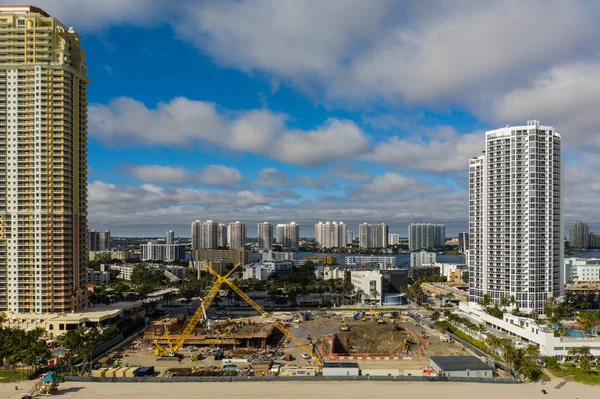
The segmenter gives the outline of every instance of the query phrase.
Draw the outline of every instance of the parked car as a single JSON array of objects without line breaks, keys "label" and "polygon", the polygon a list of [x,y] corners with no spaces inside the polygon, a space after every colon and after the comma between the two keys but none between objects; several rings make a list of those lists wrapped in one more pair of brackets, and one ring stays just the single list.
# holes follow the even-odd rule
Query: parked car
[{"label": "parked car", "polygon": [[311,356],[309,354],[302,352],[301,355],[302,358],[307,359],[311,359]]}]

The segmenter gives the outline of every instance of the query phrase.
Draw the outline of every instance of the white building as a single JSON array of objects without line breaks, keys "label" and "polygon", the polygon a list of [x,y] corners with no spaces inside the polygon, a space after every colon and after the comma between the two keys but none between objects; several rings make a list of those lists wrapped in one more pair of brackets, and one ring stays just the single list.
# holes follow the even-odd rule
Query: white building
[{"label": "white building", "polygon": [[420,252],[412,252],[410,255],[410,267],[421,267],[427,265],[434,265],[436,262],[436,252],[418,251]]},{"label": "white building", "polygon": [[445,244],[445,225],[440,224],[418,223],[412,223],[408,228],[409,249],[412,251],[424,249],[437,249],[443,247]]},{"label": "white building", "polygon": [[109,271],[105,271],[99,270],[101,271],[91,269],[87,269],[87,282],[91,284],[101,285],[104,284],[108,284],[110,281],[110,273]]},{"label": "white building", "polygon": [[115,264],[111,265],[102,264],[101,267],[101,271],[115,270],[119,272],[120,273],[118,277],[120,279],[130,281],[134,268],[134,266],[130,265]]},{"label": "white building", "polygon": [[400,244],[400,238],[399,234],[391,233],[393,234],[389,234],[388,243],[391,246]]},{"label": "white building", "polygon": [[345,256],[345,265],[350,266],[376,266],[380,269],[392,268],[396,266],[396,258],[393,256],[386,256],[368,255],[363,256]]},{"label": "white building", "polygon": [[284,248],[292,250],[299,250],[299,239],[300,235],[299,230],[299,226],[296,222],[292,222],[287,224],[278,224],[276,227],[276,242]]},{"label": "white building", "polygon": [[369,248],[387,248],[388,242],[389,228],[387,224],[372,224],[364,223],[359,225],[359,244],[360,248],[368,249]]},{"label": "white building", "polygon": [[435,267],[436,266],[440,268],[440,275],[445,276],[449,282],[452,276],[452,275],[456,273],[456,270],[465,270],[468,266],[464,264],[442,263],[435,263]]},{"label": "white building", "polygon": [[258,224],[258,239],[257,243],[259,249],[271,249],[273,246],[273,225],[267,222],[263,222]]},{"label": "white building", "polygon": [[476,323],[483,323],[495,329],[505,332],[514,337],[518,337],[527,342],[538,344],[541,356],[554,356],[559,360],[564,360],[571,348],[586,346],[590,348],[590,352],[593,357],[600,357],[600,337],[590,338],[560,336],[555,338],[553,330],[546,326],[537,324],[533,319],[515,316],[506,312],[501,320],[486,313],[479,304],[471,302],[460,302],[459,307],[460,311],[464,313],[472,319]]},{"label": "white building", "polygon": [[562,201],[562,177],[561,136],[550,126],[540,126],[539,121],[533,120],[525,126],[508,127],[486,132],[485,153],[470,160],[469,223],[470,242],[469,257],[470,302],[479,302],[485,293],[497,304],[501,298],[515,297],[519,308],[524,312],[542,313],[545,301],[550,297],[560,296],[563,288],[563,240],[564,231]]},{"label": "white building", "polygon": [[286,260],[296,260],[296,252],[281,252],[270,250],[259,250],[259,257],[261,262],[267,261]]},{"label": "white building", "polygon": [[294,264],[290,261],[271,261],[269,262],[265,262],[253,264],[246,266],[243,272],[243,279],[251,279],[249,278],[257,279],[263,281],[267,280],[271,274],[276,273],[281,275],[285,275],[291,273]]},{"label": "white building", "polygon": [[566,282],[596,281],[600,280],[600,258],[564,258],[564,274]]},{"label": "white building", "polygon": [[218,245],[218,223],[211,220],[204,222],[197,220],[191,223],[191,244],[192,250],[209,249],[217,249]]},{"label": "white building", "polygon": [[172,231],[170,230],[166,232],[166,244],[175,244],[175,233]]},{"label": "white building", "polygon": [[140,259],[143,261],[164,261],[166,262],[181,261],[185,260],[186,252],[186,248],[185,244],[159,244],[150,241],[146,244],[141,244],[141,254]]},{"label": "white building", "polygon": [[369,270],[365,271],[351,271],[351,281],[356,291],[362,290],[364,294],[362,299],[364,303],[373,303],[380,304],[382,303],[383,283],[382,274],[376,270]]},{"label": "white building", "polygon": [[241,249],[245,248],[246,242],[246,225],[241,222],[237,221],[235,222],[229,223],[228,234],[229,249]]},{"label": "white building", "polygon": [[351,273],[348,270],[339,268],[340,267],[329,266],[325,266],[323,270],[323,280],[340,279],[345,279],[347,273]]},{"label": "white building", "polygon": [[315,225],[315,243],[317,248],[345,248],[347,245],[347,225],[343,222],[338,223],[334,222],[331,223],[327,221],[326,223],[320,222]]}]

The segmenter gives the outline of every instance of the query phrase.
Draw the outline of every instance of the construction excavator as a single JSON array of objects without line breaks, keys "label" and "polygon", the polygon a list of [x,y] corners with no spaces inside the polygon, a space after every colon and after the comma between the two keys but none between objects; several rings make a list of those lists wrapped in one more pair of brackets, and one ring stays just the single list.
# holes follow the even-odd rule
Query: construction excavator
[{"label": "construction excavator", "polygon": [[349,331],[349,329],[348,325],[347,325],[345,320],[345,316],[342,316],[342,324],[340,328],[340,330],[344,332]]},{"label": "construction excavator", "polygon": [[[155,356],[174,356],[177,350],[182,347],[202,318],[210,305],[218,293],[223,283],[227,284],[231,289],[262,316],[267,317],[272,317],[268,313],[238,287],[232,282],[228,280],[231,275],[242,263],[237,263],[226,275],[222,276],[212,269],[209,263],[207,267],[209,272],[217,278],[207,294],[198,308],[177,340],[173,345],[168,335],[167,340],[169,347],[168,349],[163,347],[157,342],[155,344]],[[304,352],[312,355],[318,365],[322,365],[322,359],[310,348],[306,344],[296,337],[282,324],[275,319],[272,323],[288,340],[292,341]],[[168,334],[168,329],[164,332]]]},{"label": "construction excavator", "polygon": [[381,325],[386,323],[385,322],[385,321],[381,315],[382,314],[376,315],[378,314],[371,309],[370,308],[370,313],[373,319],[377,320],[377,323]]},{"label": "construction excavator", "polygon": [[405,338],[403,345],[402,353],[407,353],[412,347],[415,343],[414,340],[413,342],[409,337]]}]

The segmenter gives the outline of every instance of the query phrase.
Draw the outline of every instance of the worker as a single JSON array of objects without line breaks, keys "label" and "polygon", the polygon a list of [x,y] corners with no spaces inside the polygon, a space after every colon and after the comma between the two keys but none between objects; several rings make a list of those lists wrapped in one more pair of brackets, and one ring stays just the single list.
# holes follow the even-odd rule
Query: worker
[{"label": "worker", "polygon": [[18,391],[19,387],[18,389],[18,386],[15,386],[15,390]]}]

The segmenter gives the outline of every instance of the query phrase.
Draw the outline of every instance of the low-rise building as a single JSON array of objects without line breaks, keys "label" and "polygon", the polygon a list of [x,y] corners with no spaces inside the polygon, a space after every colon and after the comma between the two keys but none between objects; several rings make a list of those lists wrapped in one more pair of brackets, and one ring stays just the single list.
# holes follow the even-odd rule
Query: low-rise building
[{"label": "low-rise building", "polygon": [[262,262],[266,261],[287,260],[296,260],[296,252],[283,252],[275,251],[271,250],[259,250],[259,258]]},{"label": "low-rise building", "polygon": [[440,263],[436,263],[435,266],[440,268],[440,275],[446,277],[448,282],[461,282],[462,272],[463,270],[467,270],[467,264]]},{"label": "low-rise building", "polygon": [[368,267],[375,266],[381,269],[386,269],[391,268],[396,266],[396,257],[392,256],[381,256],[373,255],[365,256],[356,255],[352,256],[345,256],[345,265],[350,266]]},{"label": "low-rise building", "polygon": [[304,259],[306,261],[311,261],[317,264],[328,265],[336,265],[337,263],[337,257],[333,255],[314,255],[312,256],[305,256]]},{"label": "low-rise building", "polygon": [[131,259],[132,255],[130,251],[110,251],[89,251],[89,260],[91,261],[101,259],[103,259],[105,256],[111,259],[117,259],[125,262],[130,259]]},{"label": "low-rise building", "polygon": [[111,276],[109,271],[95,270],[91,269],[87,269],[87,282],[91,284],[101,285],[110,283],[110,278]]},{"label": "low-rise building", "polygon": [[440,268],[437,266],[420,266],[422,267],[409,268],[409,274],[411,278],[415,281],[417,281],[425,277],[432,276],[440,275]]},{"label": "low-rise building", "polygon": [[106,264],[101,264],[100,269],[107,272],[110,270],[115,270],[119,272],[118,279],[130,281],[134,269],[133,265],[114,264],[110,265]]},{"label": "low-rise building", "polygon": [[519,338],[526,342],[537,344],[541,355],[554,357],[559,360],[563,360],[569,356],[569,350],[573,348],[589,347],[591,356],[596,357],[600,357],[600,337],[596,336],[586,336],[583,334],[578,334],[571,336],[555,336],[554,330],[544,325],[538,323],[532,319],[513,315],[509,313],[504,313],[502,319],[497,318],[486,313],[479,304],[470,302],[461,302],[459,307],[460,311],[477,323],[483,323],[490,327]]},{"label": "low-rise building", "polygon": [[146,261],[163,261],[167,262],[180,261],[184,261],[186,256],[186,244],[159,244],[151,241],[146,244],[142,244],[140,247],[141,251],[141,260]]},{"label": "low-rise building", "polygon": [[248,264],[252,262],[252,251],[241,248],[240,249],[224,250],[202,250],[192,251],[193,255],[192,259],[195,261],[210,261],[221,260],[226,263],[235,265],[239,263],[243,265]]},{"label": "low-rise building", "polygon": [[329,267],[325,266],[323,270],[323,279],[325,280],[336,279],[345,279],[347,273],[351,273],[346,269],[344,269],[337,267]]},{"label": "low-rise building", "polygon": [[430,366],[439,376],[446,377],[480,378],[493,378],[494,367],[491,366],[483,362],[478,358],[474,356],[431,356],[430,361]]},{"label": "low-rise building", "polygon": [[564,264],[565,282],[596,281],[600,280],[600,258],[577,258],[573,257],[564,259]]},{"label": "low-rise building", "polygon": [[387,270],[354,270],[350,271],[351,275],[351,281],[355,289],[363,292],[361,300],[363,304],[374,304],[381,305],[385,303],[385,297],[390,296],[396,296],[401,293],[408,285],[408,269],[389,269]]}]

